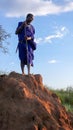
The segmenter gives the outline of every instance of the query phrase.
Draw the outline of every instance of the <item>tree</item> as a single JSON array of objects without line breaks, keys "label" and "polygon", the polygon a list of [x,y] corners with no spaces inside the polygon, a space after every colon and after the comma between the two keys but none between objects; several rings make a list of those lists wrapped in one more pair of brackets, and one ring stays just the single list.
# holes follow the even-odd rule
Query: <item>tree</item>
[{"label": "tree", "polygon": [[6,46],[4,45],[7,44],[8,44],[7,40],[10,36],[10,34],[8,34],[3,28],[1,24],[0,26],[0,49],[1,49],[3,53],[8,53],[8,50]]}]

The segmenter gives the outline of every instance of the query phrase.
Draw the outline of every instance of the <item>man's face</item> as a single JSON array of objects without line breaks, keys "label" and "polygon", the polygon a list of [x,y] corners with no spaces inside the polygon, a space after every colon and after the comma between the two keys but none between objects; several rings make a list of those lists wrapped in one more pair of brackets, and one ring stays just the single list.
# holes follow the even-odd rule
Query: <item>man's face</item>
[{"label": "man's face", "polygon": [[31,18],[30,16],[26,18],[26,21],[29,23],[33,21],[33,15]]}]

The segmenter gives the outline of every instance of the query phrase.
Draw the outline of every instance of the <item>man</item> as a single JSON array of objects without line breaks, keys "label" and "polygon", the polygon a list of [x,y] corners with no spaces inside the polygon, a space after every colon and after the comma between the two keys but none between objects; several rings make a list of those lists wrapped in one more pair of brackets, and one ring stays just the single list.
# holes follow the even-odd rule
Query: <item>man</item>
[{"label": "man", "polygon": [[21,63],[20,64],[23,76],[25,74],[24,72],[24,68],[26,64],[27,65],[28,73],[29,76],[30,72],[30,66],[33,66],[34,54],[34,50],[36,50],[36,43],[34,42],[34,38],[35,30],[33,26],[32,27],[31,23],[33,20],[33,14],[29,13],[28,15],[27,13],[26,20],[23,22],[19,22],[18,26],[15,33],[18,35],[18,40],[19,40],[17,48],[19,51],[19,56]]}]

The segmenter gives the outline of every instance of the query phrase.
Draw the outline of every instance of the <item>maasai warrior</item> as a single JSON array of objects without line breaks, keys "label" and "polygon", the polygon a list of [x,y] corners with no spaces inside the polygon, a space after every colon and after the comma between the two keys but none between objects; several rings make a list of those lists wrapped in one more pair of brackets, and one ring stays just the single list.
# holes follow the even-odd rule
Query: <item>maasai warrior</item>
[{"label": "maasai warrior", "polygon": [[26,19],[24,22],[20,22],[19,21],[18,26],[16,30],[15,34],[18,34],[18,41],[19,39],[18,45],[16,50],[16,52],[18,48],[19,52],[19,56],[21,63],[20,63],[23,76],[25,74],[24,72],[24,68],[26,64],[27,65],[28,73],[29,76],[30,72],[30,66],[33,66],[34,54],[34,50],[36,50],[36,43],[34,42],[34,38],[35,30],[33,26],[32,27],[31,23],[33,20],[33,15],[31,14],[27,14]]}]

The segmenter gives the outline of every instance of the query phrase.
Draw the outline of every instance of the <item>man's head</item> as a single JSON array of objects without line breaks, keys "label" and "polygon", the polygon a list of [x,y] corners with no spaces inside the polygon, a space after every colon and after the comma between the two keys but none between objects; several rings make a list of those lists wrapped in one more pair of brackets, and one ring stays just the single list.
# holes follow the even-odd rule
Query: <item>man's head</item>
[{"label": "man's head", "polygon": [[29,13],[28,15],[27,13],[26,20],[27,24],[28,23],[32,22],[34,16],[32,15],[34,14]]}]

